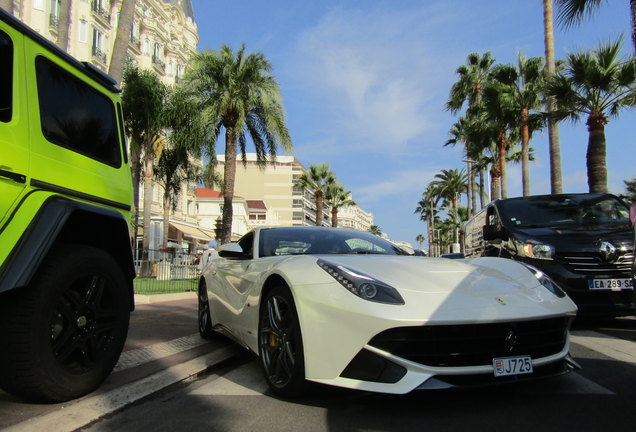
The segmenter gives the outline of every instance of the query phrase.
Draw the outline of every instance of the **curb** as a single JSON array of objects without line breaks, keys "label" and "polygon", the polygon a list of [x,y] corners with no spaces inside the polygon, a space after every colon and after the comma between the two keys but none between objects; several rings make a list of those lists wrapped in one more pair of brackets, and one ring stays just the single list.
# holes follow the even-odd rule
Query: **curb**
[{"label": "curb", "polygon": [[197,299],[197,292],[184,292],[182,293],[159,294],[153,295],[141,295],[135,294],[134,299],[135,305],[142,304],[149,304],[165,302],[188,299]]},{"label": "curb", "polygon": [[50,430],[52,424],[57,432],[72,432],[84,427],[137,401],[169,386],[197,375],[204,371],[237,354],[240,349],[236,346],[227,346],[154,374],[147,377],[113,389],[105,393],[79,400],[71,405],[43,415],[5,428],[3,432],[28,432],[36,430]]}]

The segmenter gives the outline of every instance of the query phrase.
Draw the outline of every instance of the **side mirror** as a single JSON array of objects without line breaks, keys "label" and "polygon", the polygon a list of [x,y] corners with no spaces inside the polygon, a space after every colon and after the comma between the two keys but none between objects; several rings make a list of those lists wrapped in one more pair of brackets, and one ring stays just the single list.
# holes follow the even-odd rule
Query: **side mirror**
[{"label": "side mirror", "polygon": [[629,216],[630,224],[630,228],[634,228],[634,227],[636,224],[636,203],[633,203],[630,209]]},{"label": "side mirror", "polygon": [[218,252],[219,256],[223,258],[248,259],[249,257],[243,250],[238,243],[227,243],[219,247]]},{"label": "side mirror", "polygon": [[486,241],[498,240],[499,239],[504,240],[508,240],[508,235],[505,229],[499,229],[494,225],[483,225],[483,239]]}]

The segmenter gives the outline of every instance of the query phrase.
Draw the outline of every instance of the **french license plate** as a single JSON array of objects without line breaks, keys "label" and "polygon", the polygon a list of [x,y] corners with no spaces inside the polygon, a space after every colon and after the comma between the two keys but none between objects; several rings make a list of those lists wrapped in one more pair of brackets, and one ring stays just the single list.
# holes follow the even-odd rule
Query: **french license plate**
[{"label": "french license plate", "polygon": [[625,278],[623,279],[598,279],[588,280],[588,286],[590,290],[612,290],[616,291],[625,290],[629,290],[633,289],[632,279]]},{"label": "french license plate", "polygon": [[493,358],[494,377],[498,377],[514,375],[528,374],[533,373],[533,369],[531,357],[527,355],[525,356],[517,356]]}]

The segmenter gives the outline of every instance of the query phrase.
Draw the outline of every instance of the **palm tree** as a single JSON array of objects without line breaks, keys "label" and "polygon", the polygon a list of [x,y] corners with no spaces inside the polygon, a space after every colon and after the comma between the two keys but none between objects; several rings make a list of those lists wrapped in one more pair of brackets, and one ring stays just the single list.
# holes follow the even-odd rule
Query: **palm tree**
[{"label": "palm tree", "polygon": [[335,184],[336,180],[334,175],[327,164],[323,164],[319,165],[311,165],[308,171],[300,175],[296,181],[295,185],[308,191],[313,195],[316,208],[316,226],[322,226],[323,214],[323,201],[328,190]]},{"label": "palm tree", "polygon": [[325,196],[326,204],[331,207],[331,215],[332,227],[338,227],[338,209],[344,207],[358,205],[351,198],[351,192],[344,189],[344,187],[336,183],[328,186]]},{"label": "palm tree", "polygon": [[375,235],[380,236],[382,235],[382,231],[379,226],[375,225],[371,225],[371,226],[368,231],[369,232]]},{"label": "palm tree", "polygon": [[[559,194],[563,192],[562,181],[561,161],[558,123],[551,114],[555,112],[557,108],[555,98],[548,95],[546,103],[548,115],[548,127],[551,189],[551,194]],[[552,0],[543,0],[544,18],[544,31],[545,59],[546,65],[544,73],[547,82],[553,77],[556,71],[556,66],[554,48],[553,15]]]},{"label": "palm tree", "polygon": [[420,213],[420,220],[427,222],[427,227],[429,242],[429,254],[434,255],[434,250],[433,245],[435,225],[436,216],[440,199],[438,191],[434,185],[429,184],[423,194],[414,213]]},{"label": "palm tree", "polygon": [[[581,23],[586,16],[589,17],[600,7],[604,0],[555,0],[559,9],[558,20],[563,27],[567,28]],[[634,53],[636,54],[636,0],[630,0],[630,11],[632,30],[632,38]]]},{"label": "palm tree", "polygon": [[[481,104],[482,90],[490,79],[490,72],[495,59],[491,57],[491,53],[487,52],[482,56],[478,53],[472,53],[467,56],[466,64],[457,68],[456,72],[459,77],[451,88],[448,101],[445,107],[455,115],[462,107],[466,101],[468,104],[466,116],[467,120],[471,120],[474,114],[478,109]],[[474,179],[474,174],[472,168],[472,164],[468,162],[468,206],[471,212],[475,213],[476,203],[473,191]],[[475,153],[472,142],[469,139],[464,142],[467,155]]]},{"label": "palm tree", "polygon": [[68,49],[70,19],[72,4],[72,0],[59,0],[58,11],[58,23],[57,30],[58,28],[57,44],[62,50],[67,51]]},{"label": "palm tree", "polygon": [[417,241],[419,245],[419,249],[422,250],[422,244],[425,240],[425,238],[423,234],[418,234],[415,239],[416,243]]},{"label": "palm tree", "polygon": [[124,68],[128,53],[127,47],[130,42],[135,10],[135,0],[121,0],[121,6],[119,12],[119,18],[117,22],[117,29],[108,71],[109,75],[114,78],[117,82],[121,82],[123,75]]},{"label": "palm tree", "polygon": [[160,155],[164,145],[163,130],[165,126],[164,106],[168,91],[166,87],[153,72],[146,70],[141,71],[134,66],[125,70],[122,103],[126,131],[131,140],[130,147],[131,172],[133,180],[135,213],[134,218],[134,229],[133,233],[135,242],[138,226],[139,188],[143,162],[144,186],[144,206],[143,223],[144,227],[142,261],[147,261],[150,238],[150,221],[151,213],[153,176],[155,161]]},{"label": "palm tree", "polygon": [[636,80],[634,62],[619,57],[621,46],[620,38],[618,41],[601,44],[599,48],[591,52],[581,52],[568,54],[564,70],[555,76],[549,87],[549,92],[556,97],[559,104],[559,117],[578,121],[581,115],[586,115],[589,136],[586,159],[589,192],[607,192],[607,176],[605,126],[611,117],[617,117],[623,108],[633,107],[636,102]]},{"label": "palm tree", "polygon": [[278,147],[282,146],[287,151],[291,151],[292,143],[287,129],[280,90],[276,80],[271,73],[271,64],[262,53],[246,53],[244,44],[236,53],[224,44],[219,51],[207,51],[196,54],[191,60],[191,67],[184,78],[185,84],[192,95],[198,99],[202,110],[207,120],[213,145],[217,140],[222,128],[225,128],[224,201],[222,225],[222,243],[230,242],[233,214],[232,200],[234,192],[237,152],[240,148],[244,164],[246,160],[247,135],[249,135],[255,147],[259,163],[265,163],[268,155],[275,156]]},{"label": "palm tree", "polygon": [[512,112],[517,118],[517,125],[521,139],[522,173],[523,196],[530,196],[530,179],[529,166],[530,156],[529,143],[532,131],[539,126],[536,121],[531,121],[531,112],[539,108],[542,104],[541,93],[544,87],[543,72],[543,61],[541,57],[526,58],[523,54],[519,53],[517,66],[509,65],[499,65],[494,68],[492,73],[493,79],[502,85],[499,102]]},{"label": "palm tree", "polygon": [[155,179],[164,188],[163,205],[163,247],[167,246],[169,219],[170,210],[174,210],[174,200],[179,194],[184,183],[191,182],[199,180],[200,174],[197,166],[191,161],[200,159],[201,151],[205,146],[206,137],[204,121],[194,101],[179,89],[170,92],[165,107],[165,123],[168,131],[165,149],[161,153],[155,172]]},{"label": "palm tree", "polygon": [[433,177],[436,178],[431,183],[436,190],[439,196],[448,200],[452,209],[457,209],[459,197],[462,193],[466,193],[467,189],[467,173],[462,169],[452,169],[448,170],[444,169]]}]

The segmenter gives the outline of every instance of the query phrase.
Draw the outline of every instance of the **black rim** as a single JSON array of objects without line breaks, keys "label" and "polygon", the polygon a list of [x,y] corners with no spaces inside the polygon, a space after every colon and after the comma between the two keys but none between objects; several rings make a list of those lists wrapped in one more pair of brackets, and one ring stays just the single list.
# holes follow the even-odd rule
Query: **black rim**
[{"label": "black rim", "polygon": [[200,285],[199,290],[198,300],[199,320],[199,329],[201,333],[205,332],[209,325],[209,306],[206,288]]},{"label": "black rim", "polygon": [[103,356],[115,339],[115,333],[118,326],[118,312],[106,279],[96,274],[78,279],[64,291],[55,307],[51,322],[51,333],[50,338],[54,355],[59,364],[71,371],[77,373],[82,373],[92,368]]},{"label": "black rim", "polygon": [[293,373],[296,362],[296,325],[293,311],[285,298],[281,296],[272,296],[267,301],[261,317],[260,336],[261,360],[269,380],[275,387],[285,387],[293,377]]}]

